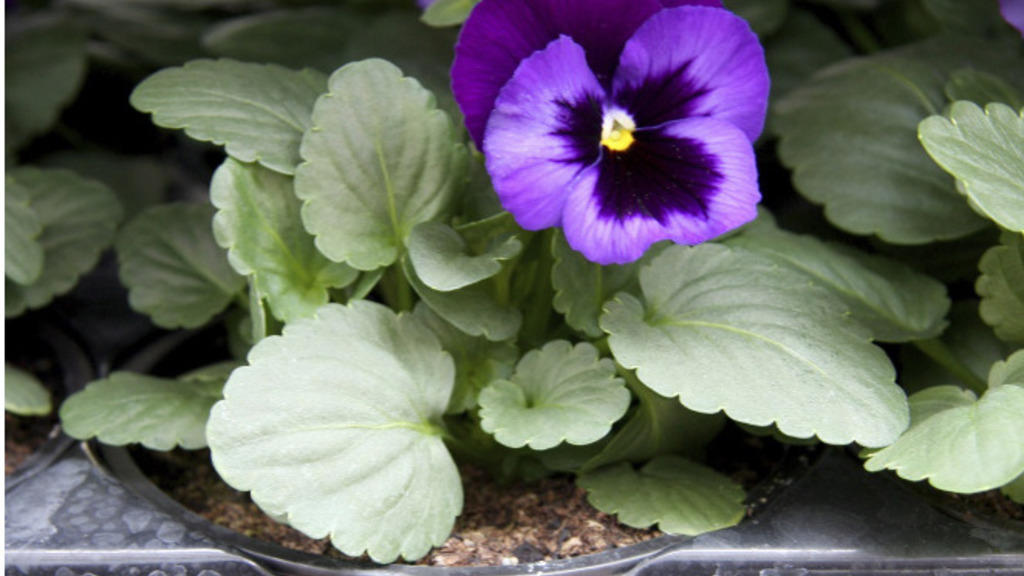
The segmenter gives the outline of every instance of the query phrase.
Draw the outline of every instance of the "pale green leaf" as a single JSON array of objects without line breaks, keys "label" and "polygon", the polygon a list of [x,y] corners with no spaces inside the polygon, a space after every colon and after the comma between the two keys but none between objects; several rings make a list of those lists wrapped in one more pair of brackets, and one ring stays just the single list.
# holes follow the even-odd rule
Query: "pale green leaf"
[{"label": "pale green leaf", "polygon": [[167,451],[177,446],[187,449],[203,448],[207,445],[204,431],[211,408],[220,398],[228,370],[219,364],[214,372],[177,379],[160,378],[128,372],[115,372],[106,378],[89,383],[85,389],[68,397],[60,408],[62,427],[68,435],[83,440],[95,437],[103,443],[120,446],[138,442],[150,449]]},{"label": "pale green leaf", "polygon": [[413,311],[413,316],[430,329],[438,339],[443,349],[454,358],[456,370],[456,378],[447,410],[448,415],[460,413],[476,408],[478,393],[492,381],[508,378],[512,373],[519,355],[515,345],[510,342],[493,342],[481,337],[471,336],[442,319],[422,302],[417,304]]},{"label": "pale green leaf", "polygon": [[192,138],[224,146],[229,155],[243,162],[256,162],[284,174],[292,174],[300,161],[299,148],[303,133],[310,127],[314,101],[326,88],[324,74],[308,69],[297,71],[274,65],[252,64],[223,59],[219,60],[196,60],[179,67],[164,69],[149,77],[136,87],[131,96],[131,104],[138,110],[152,114],[154,123],[165,128],[183,129]]},{"label": "pale green leaf", "polygon": [[790,0],[723,0],[723,6],[747,21],[753,30],[759,37],[763,38],[777,32],[786,19],[790,8]]},{"label": "pale green leaf", "polygon": [[981,299],[979,310],[982,319],[989,325],[993,327],[997,336],[1005,341],[1024,341],[1024,239],[1019,235],[1005,234],[1001,245],[989,249],[982,258],[979,264],[981,275],[976,282],[975,289]]},{"label": "pale green leaf", "polygon": [[528,352],[519,362],[511,379],[492,382],[479,395],[481,427],[503,445],[514,448],[528,446],[534,450],[546,450],[564,442],[580,446],[596,442],[609,433],[612,424],[623,416],[629,405],[630,395],[622,380],[615,375],[615,364],[609,359],[599,359],[597,349],[588,343],[572,344],[563,340],[553,340],[540,349]]},{"label": "pale green leaf", "polygon": [[507,237],[504,242],[495,245],[485,252],[478,254],[473,254],[460,234],[446,224],[439,222],[425,222],[414,227],[407,241],[409,259],[419,278],[432,289],[444,292],[454,291],[476,283],[498,274],[502,266],[501,262],[515,257],[522,250],[522,243],[513,236]]},{"label": "pale green leaf", "polygon": [[832,65],[779,102],[774,109],[774,124],[781,137],[778,153],[783,162],[794,170],[794,185],[809,200],[824,205],[826,218],[842,229],[857,234],[875,234],[887,242],[898,244],[918,244],[962,237],[981,229],[986,223],[975,214],[956,191],[950,178],[936,166],[917,142],[917,124],[926,117],[940,113],[945,104],[945,79],[954,71],[973,64],[982,72],[1020,65],[1009,47],[959,38],[954,41],[942,38]]},{"label": "pale green leaf", "polygon": [[815,283],[832,291],[847,305],[853,318],[868,327],[874,339],[886,342],[900,342],[930,338],[939,335],[946,326],[945,317],[951,304],[943,284],[896,261],[867,254],[837,243],[825,243],[811,236],[796,235],[780,230],[768,232],[744,233],[729,239],[726,243],[766,256],[807,275]]},{"label": "pale green leaf", "polygon": [[146,210],[126,225],[117,238],[116,247],[120,264],[120,278],[129,291],[129,302],[133,308],[150,316],[155,324],[167,328],[201,326],[222,310],[239,295],[245,286],[245,279],[231,268],[226,254],[216,243],[211,228],[214,209],[211,205],[176,203],[156,206]]},{"label": "pale green leaf", "polygon": [[432,94],[387,61],[373,59],[344,66],[330,77],[328,93],[317,101],[313,114],[313,128],[306,133],[300,150],[305,161],[296,171],[295,192],[305,203],[301,212],[307,229],[316,236],[317,247],[329,258],[361,270],[372,270],[396,262],[414,225],[435,219],[448,209],[457,183],[463,178],[466,158],[464,146],[453,141],[453,129],[447,114],[435,108]]},{"label": "pale green leaf", "polygon": [[905,429],[909,418],[906,398],[894,381],[894,369],[882,350],[871,344],[863,328],[846,318],[844,303],[807,280],[804,274],[778,265],[771,259],[719,245],[707,244],[694,247],[670,246],[639,273],[644,301],[623,293],[607,304],[600,325],[609,335],[609,345],[619,364],[636,369],[641,382],[665,397],[678,396],[683,405],[698,412],[713,413],[722,410],[734,420],[760,426],[776,423],[783,433],[800,439],[815,436],[830,444],[887,445]]},{"label": "pale green leaf", "polygon": [[972,393],[951,387],[930,388],[910,396],[911,405],[927,403],[911,412],[918,418],[912,421],[910,428],[893,444],[871,455],[864,465],[868,471],[893,470],[901,477],[913,481],[927,479],[931,485],[942,490],[964,493],[974,493],[1004,486],[1024,473],[1024,351],[1020,351],[993,366],[989,376],[989,389],[977,400]]},{"label": "pale green leaf", "polygon": [[355,280],[357,272],[345,265],[329,261],[316,248],[313,237],[303,227],[300,213],[301,203],[294,194],[293,179],[253,164],[243,164],[229,158],[215,173],[211,182],[210,199],[218,211],[213,221],[213,231],[218,244],[227,250],[230,263],[238,274],[253,276],[256,284],[276,317],[285,322],[312,315],[316,309],[329,301],[329,289],[343,287]]},{"label": "pale green leaf", "polygon": [[745,511],[743,490],[727,477],[709,468],[677,456],[660,456],[636,471],[628,462],[581,475],[576,483],[588,492],[588,501],[597,509],[617,516],[621,523],[637,528],[646,528],[656,524],[661,531],[672,534],[695,535],[735,525],[743,518]]},{"label": "pale green leaf", "polygon": [[378,304],[361,301],[345,306],[329,303],[312,318],[286,325],[283,336],[266,338],[250,351],[249,366],[235,370],[224,391],[225,399],[214,407],[207,430],[213,461],[220,475],[237,490],[251,491],[253,500],[271,515],[316,539],[330,536],[334,545],[351,557],[367,553],[377,562],[390,562],[400,556],[413,561],[446,539],[463,504],[459,474],[441,438],[441,423],[454,381],[454,364],[429,330],[410,316],[398,316]]},{"label": "pale green leaf", "polygon": [[51,402],[50,393],[34,375],[9,364],[5,363],[4,389],[5,397],[5,411],[24,416],[33,416],[49,414],[51,408]]},{"label": "pale green leaf", "polygon": [[602,266],[591,262],[570,247],[561,234],[556,234],[553,239],[552,250],[555,261],[551,271],[551,279],[555,292],[553,303],[554,309],[564,315],[568,325],[592,338],[600,337],[602,333],[598,322],[604,303],[610,298],[620,291],[637,291],[637,264]]},{"label": "pale green leaf", "polygon": [[990,103],[983,110],[971,102],[959,101],[952,104],[948,118],[936,115],[923,120],[919,127],[919,137],[928,154],[944,169],[958,179],[972,206],[981,214],[1010,230],[1024,233],[1024,116],[1003,103]]},{"label": "pale green leaf", "polygon": [[210,29],[203,37],[203,45],[212,53],[218,56],[252,62],[273,63],[296,69],[310,67],[329,74],[346,62],[344,54],[351,35],[358,29],[366,24],[366,18],[344,7],[334,6],[326,6],[257,13],[228,20]]},{"label": "pale green leaf", "polygon": [[953,102],[965,100],[983,106],[992,102],[1002,102],[1017,110],[1024,106],[1024,97],[1019,90],[996,75],[982,72],[972,68],[965,68],[954,72],[945,86],[944,92],[948,100]]},{"label": "pale green leaf", "polygon": [[30,192],[23,185],[9,175],[6,179],[4,203],[5,207],[5,261],[4,272],[6,277],[17,284],[29,285],[36,281],[42,272],[44,261],[44,249],[39,240],[43,228],[40,219],[30,205]]},{"label": "pale green leaf", "polygon": [[428,25],[438,27],[455,26],[463,23],[469,15],[472,10],[480,0],[435,0],[424,12],[422,16],[422,21]]},{"label": "pale green leaf", "polygon": [[57,120],[62,109],[72,101],[84,80],[86,68],[86,38],[83,29],[66,20],[49,17],[41,17],[22,21],[23,27],[8,27],[5,47],[5,120],[6,150],[11,151],[28,142],[31,138],[47,131]]},{"label": "pale green leaf", "polygon": [[21,188],[16,194],[24,194],[43,228],[38,240],[44,251],[42,271],[32,284],[26,286],[6,281],[5,312],[8,317],[19,314],[28,308],[38,308],[47,304],[56,296],[71,290],[81,275],[93,268],[104,250],[110,246],[122,216],[122,210],[113,193],[99,182],[83,178],[67,170],[42,170],[34,168],[20,168],[7,172],[5,180],[8,189]]},{"label": "pale green leaf", "polygon": [[436,314],[465,333],[474,336],[482,336],[491,341],[501,341],[510,339],[518,333],[522,323],[522,315],[518,309],[498,303],[482,284],[472,285],[454,292],[442,292],[431,289],[420,280],[407,260],[403,260],[402,268],[408,281],[419,296]]}]

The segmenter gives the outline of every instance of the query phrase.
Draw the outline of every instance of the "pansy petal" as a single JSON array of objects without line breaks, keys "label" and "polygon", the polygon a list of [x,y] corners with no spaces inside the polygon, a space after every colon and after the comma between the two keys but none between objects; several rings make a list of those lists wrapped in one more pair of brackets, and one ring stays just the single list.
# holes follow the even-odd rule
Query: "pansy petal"
[{"label": "pansy petal", "polygon": [[1000,8],[1003,18],[1024,36],[1024,0],[1000,0]]},{"label": "pansy petal", "polygon": [[665,7],[675,7],[689,5],[695,5],[716,7],[721,9],[722,5],[721,0],[661,0],[661,4]]},{"label": "pansy petal", "polygon": [[760,199],[753,148],[745,133],[728,122],[711,118],[699,117],[672,123],[650,131],[636,131],[636,141],[627,151],[615,154],[606,152],[598,165],[587,169],[576,182],[564,208],[562,224],[569,245],[590,260],[602,264],[620,264],[637,260],[653,243],[663,240],[692,245],[711,239],[748,222],[756,217],[756,205]]},{"label": "pansy petal", "polygon": [[762,47],[747,23],[727,10],[695,6],[664,9],[646,21],[626,44],[613,83],[613,99],[631,113],[639,126],[654,126],[670,121],[696,116],[709,116],[730,122],[743,130],[752,142],[761,134],[767,109],[769,78]]},{"label": "pansy petal", "polygon": [[501,203],[525,229],[539,229],[554,226],[560,222],[562,208],[572,183],[580,172],[598,159],[601,127],[601,103],[605,96],[604,90],[588,67],[583,48],[563,35],[547,47],[524,60],[502,90],[488,124],[484,141],[486,164]]},{"label": "pansy petal", "polygon": [[486,124],[500,90],[512,76],[520,62],[562,35],[567,35],[583,47],[591,67],[598,78],[608,84],[626,42],[643,22],[663,8],[660,0],[482,0],[473,10],[463,27],[456,47],[452,73],[452,88],[471,135],[479,148],[482,144]]}]

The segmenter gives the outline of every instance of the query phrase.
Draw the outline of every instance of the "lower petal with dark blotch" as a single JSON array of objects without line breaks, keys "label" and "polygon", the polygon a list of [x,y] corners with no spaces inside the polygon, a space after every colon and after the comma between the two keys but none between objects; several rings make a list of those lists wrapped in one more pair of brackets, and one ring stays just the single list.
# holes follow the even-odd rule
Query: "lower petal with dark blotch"
[{"label": "lower petal with dark blotch", "polygon": [[744,224],[756,218],[756,206],[760,199],[753,148],[745,133],[730,123],[709,118],[693,118],[669,124],[655,130],[636,132],[636,142],[628,150],[618,153],[605,152],[599,164],[588,168],[575,183],[564,208],[562,223],[568,243],[590,260],[602,264],[621,264],[637,260],[653,243],[664,240],[691,245],[706,241]]},{"label": "lower petal with dark blotch", "polygon": [[487,168],[500,201],[522,227],[533,230],[555,226],[560,223],[563,206],[572,184],[583,169],[598,160],[601,125],[601,106],[605,93],[589,68],[582,48],[564,35],[524,61],[498,97],[485,134],[484,147]]}]

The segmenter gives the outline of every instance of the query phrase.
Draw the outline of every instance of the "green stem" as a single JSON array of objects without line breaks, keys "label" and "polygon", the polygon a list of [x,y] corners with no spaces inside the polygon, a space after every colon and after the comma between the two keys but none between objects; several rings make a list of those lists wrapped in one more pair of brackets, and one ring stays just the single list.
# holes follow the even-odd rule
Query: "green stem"
[{"label": "green stem", "polygon": [[841,12],[839,16],[840,21],[847,34],[861,53],[870,54],[880,51],[882,48],[872,32],[857,15],[849,12]]},{"label": "green stem", "polygon": [[381,283],[384,298],[389,306],[396,312],[408,311],[412,309],[413,305],[412,288],[404,272],[400,263],[396,263],[388,269],[385,273]]},{"label": "green stem", "polygon": [[530,296],[525,300],[526,307],[521,340],[529,345],[538,346],[545,342],[552,313],[552,306],[554,291],[551,282],[551,268],[554,262],[550,247],[552,238],[550,230],[543,232],[535,241],[540,241],[539,251],[537,255],[536,272],[531,289],[529,291]]},{"label": "green stem", "polygon": [[977,377],[966,365],[955,356],[945,343],[936,338],[931,339],[914,341],[913,345],[939,365],[946,369],[960,380],[970,389],[978,395],[984,394],[988,387],[986,382]]}]

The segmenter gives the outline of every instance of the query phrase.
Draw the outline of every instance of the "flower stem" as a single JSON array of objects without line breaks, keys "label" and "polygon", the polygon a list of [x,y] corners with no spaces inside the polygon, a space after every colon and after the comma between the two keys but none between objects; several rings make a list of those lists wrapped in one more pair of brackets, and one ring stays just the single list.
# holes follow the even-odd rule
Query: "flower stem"
[{"label": "flower stem", "polygon": [[839,20],[848,36],[853,43],[861,53],[870,54],[880,51],[881,47],[877,39],[871,31],[857,15],[849,12],[843,12],[839,14]]},{"label": "flower stem", "polygon": [[988,387],[986,382],[977,377],[962,361],[957,358],[945,343],[935,337],[931,339],[914,341],[914,346],[933,361],[947,370],[959,379],[971,390],[979,396],[985,393]]},{"label": "flower stem", "polygon": [[412,290],[408,280],[405,276],[404,272],[400,264],[396,263],[386,271],[381,282],[382,294],[385,300],[390,307],[397,312],[408,311],[412,309],[413,305]]}]

